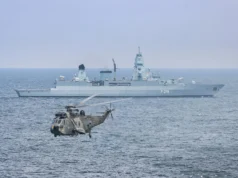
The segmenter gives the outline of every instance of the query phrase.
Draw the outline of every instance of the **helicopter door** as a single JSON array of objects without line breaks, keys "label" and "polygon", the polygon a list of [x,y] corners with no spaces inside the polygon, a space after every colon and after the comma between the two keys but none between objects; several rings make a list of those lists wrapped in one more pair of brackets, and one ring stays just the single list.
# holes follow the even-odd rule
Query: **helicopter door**
[{"label": "helicopter door", "polygon": [[65,119],[62,119],[61,122],[60,126],[61,125],[63,125],[64,127],[65,123]]}]

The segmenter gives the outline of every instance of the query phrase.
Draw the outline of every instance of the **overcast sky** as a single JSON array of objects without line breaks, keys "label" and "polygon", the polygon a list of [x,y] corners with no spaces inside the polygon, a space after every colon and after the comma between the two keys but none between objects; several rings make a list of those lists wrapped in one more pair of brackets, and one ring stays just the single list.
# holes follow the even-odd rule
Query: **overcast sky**
[{"label": "overcast sky", "polygon": [[77,68],[79,64],[84,63],[87,68],[93,68],[112,67],[112,58],[114,58],[119,68],[129,68],[133,67],[135,55],[140,45],[144,58],[146,67],[153,68],[238,68],[238,0],[100,0],[96,1],[90,0],[0,0],[0,68]]}]

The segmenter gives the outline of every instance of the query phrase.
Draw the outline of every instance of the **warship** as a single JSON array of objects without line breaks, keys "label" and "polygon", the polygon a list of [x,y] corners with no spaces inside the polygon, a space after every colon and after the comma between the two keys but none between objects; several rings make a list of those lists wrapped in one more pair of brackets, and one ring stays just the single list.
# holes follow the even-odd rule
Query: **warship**
[{"label": "warship", "polygon": [[115,61],[113,60],[114,70],[108,70],[110,69],[100,71],[100,79],[96,79],[90,80],[87,76],[84,64],[79,65],[78,74],[74,76],[72,80],[66,80],[64,76],[61,76],[56,80],[54,88],[46,89],[15,89],[16,92],[19,97],[87,97],[96,94],[102,97],[210,97],[215,95],[220,89],[224,87],[224,84],[206,84],[196,83],[194,80],[190,83],[185,83],[182,77],[176,79],[172,79],[166,80],[160,78],[160,76],[153,74],[150,69],[146,68],[144,65],[144,60],[139,47],[139,50],[135,57],[133,74],[131,79],[121,78],[123,79],[117,79],[116,76],[117,69]]}]

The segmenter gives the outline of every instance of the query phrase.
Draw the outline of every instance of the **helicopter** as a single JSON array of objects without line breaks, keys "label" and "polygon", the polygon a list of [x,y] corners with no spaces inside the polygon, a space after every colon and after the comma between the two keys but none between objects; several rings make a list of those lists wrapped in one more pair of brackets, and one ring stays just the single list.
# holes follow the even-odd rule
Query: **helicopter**
[{"label": "helicopter", "polygon": [[[112,108],[111,109],[111,104],[117,102],[119,102],[131,99],[131,98],[122,99],[118,100],[93,104],[84,104],[99,94],[95,94],[83,100],[78,104],[80,105],[69,105],[65,106],[66,112],[58,112],[56,113],[51,126],[50,131],[55,137],[60,136],[76,136],[80,134],[87,134],[88,132],[90,139],[92,136],[91,131],[93,127],[94,127],[101,124],[107,119],[110,114],[113,119],[112,112],[116,109]],[[79,108],[96,106],[101,105],[107,105],[105,104],[110,104],[110,108],[106,107],[105,106],[106,110],[99,116],[86,115],[84,110],[79,110]]]}]

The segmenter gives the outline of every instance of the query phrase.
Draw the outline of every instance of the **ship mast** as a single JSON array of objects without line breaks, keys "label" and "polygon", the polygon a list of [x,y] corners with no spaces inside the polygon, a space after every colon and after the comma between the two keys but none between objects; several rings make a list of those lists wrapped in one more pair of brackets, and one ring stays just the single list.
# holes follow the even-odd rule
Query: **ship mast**
[{"label": "ship mast", "polygon": [[112,58],[114,69],[114,79],[112,80],[116,81],[116,64],[113,58]]},{"label": "ship mast", "polygon": [[136,55],[134,65],[134,70],[132,78],[134,80],[146,80],[146,67],[145,69],[144,64],[143,57],[140,51],[140,46],[138,46],[138,53]]}]

